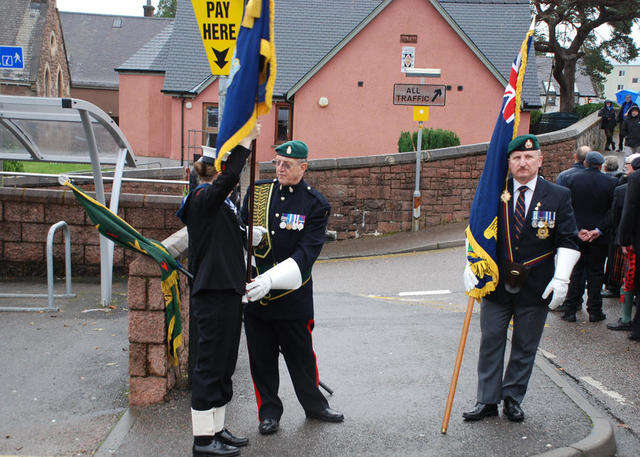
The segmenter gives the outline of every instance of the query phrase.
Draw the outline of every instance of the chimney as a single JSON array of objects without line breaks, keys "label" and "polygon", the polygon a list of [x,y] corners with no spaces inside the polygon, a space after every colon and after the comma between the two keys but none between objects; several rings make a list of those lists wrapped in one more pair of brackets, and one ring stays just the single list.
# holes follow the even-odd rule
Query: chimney
[{"label": "chimney", "polygon": [[147,0],[147,4],[143,6],[144,12],[144,17],[153,17],[154,13],[155,7],[151,5],[151,0]]}]

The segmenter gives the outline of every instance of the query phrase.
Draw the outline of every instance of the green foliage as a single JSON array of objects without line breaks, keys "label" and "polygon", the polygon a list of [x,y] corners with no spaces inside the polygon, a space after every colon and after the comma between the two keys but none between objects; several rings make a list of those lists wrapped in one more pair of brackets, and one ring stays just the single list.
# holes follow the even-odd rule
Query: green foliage
[{"label": "green foliage", "polygon": [[177,0],[159,0],[158,7],[155,16],[158,17],[176,17]]},{"label": "green foliage", "polygon": [[574,110],[578,115],[580,120],[581,119],[591,114],[600,110],[604,105],[604,103],[590,103],[576,106]]},{"label": "green foliage", "polygon": [[19,161],[9,160],[3,160],[2,163],[3,167],[3,171],[14,172],[24,172],[24,168],[23,163]]},{"label": "green foliage", "polygon": [[538,110],[535,110],[530,112],[530,130],[531,132],[531,127],[535,126],[539,122],[542,115],[542,112]]},{"label": "green foliage", "polygon": [[[423,128],[421,149],[426,150],[443,148],[460,145],[460,139],[454,132],[442,129],[437,129]],[[404,131],[400,134],[398,142],[398,152],[411,152],[417,150],[417,144],[418,130],[412,133]]]}]

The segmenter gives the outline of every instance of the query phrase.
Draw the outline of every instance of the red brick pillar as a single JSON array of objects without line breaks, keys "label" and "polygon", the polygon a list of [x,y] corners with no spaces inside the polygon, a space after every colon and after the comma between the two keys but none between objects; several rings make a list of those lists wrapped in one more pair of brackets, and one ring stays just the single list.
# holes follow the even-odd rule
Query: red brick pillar
[{"label": "red brick pillar", "polygon": [[183,275],[179,274],[181,285],[181,309],[183,344],[179,349],[179,367],[171,366],[168,361],[165,328],[165,306],[160,281],[160,270],[154,259],[140,255],[131,264],[129,268],[128,293],[129,317],[129,403],[133,406],[144,406],[161,402],[176,383],[177,378],[187,373],[189,308],[189,291],[187,282]]}]

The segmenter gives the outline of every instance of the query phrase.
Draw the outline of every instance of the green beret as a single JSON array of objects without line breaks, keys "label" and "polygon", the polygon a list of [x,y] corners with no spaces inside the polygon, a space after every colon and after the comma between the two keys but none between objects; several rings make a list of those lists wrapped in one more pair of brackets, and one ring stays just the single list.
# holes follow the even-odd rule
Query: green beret
[{"label": "green beret", "polygon": [[508,145],[508,156],[511,152],[516,151],[539,150],[540,148],[538,140],[536,136],[532,134],[525,134],[517,137],[510,141]]},{"label": "green beret", "polygon": [[294,140],[282,144],[276,147],[275,150],[277,154],[282,156],[287,157],[298,159],[306,159],[308,156],[308,147],[303,141]]}]

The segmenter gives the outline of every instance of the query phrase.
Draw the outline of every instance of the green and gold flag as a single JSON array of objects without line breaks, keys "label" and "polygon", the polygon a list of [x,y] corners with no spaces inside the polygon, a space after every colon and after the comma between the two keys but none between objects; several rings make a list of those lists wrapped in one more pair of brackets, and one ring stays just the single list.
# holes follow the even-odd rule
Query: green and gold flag
[{"label": "green and gold flag", "polygon": [[85,194],[67,180],[64,185],[71,188],[77,200],[86,212],[100,233],[117,244],[126,248],[131,249],[151,257],[159,264],[161,271],[161,284],[165,305],[167,343],[169,360],[174,365],[178,364],[177,350],[182,344],[182,334],[180,312],[180,290],[178,274],[179,264],[161,243],[143,236],[129,224],[101,203]]}]

